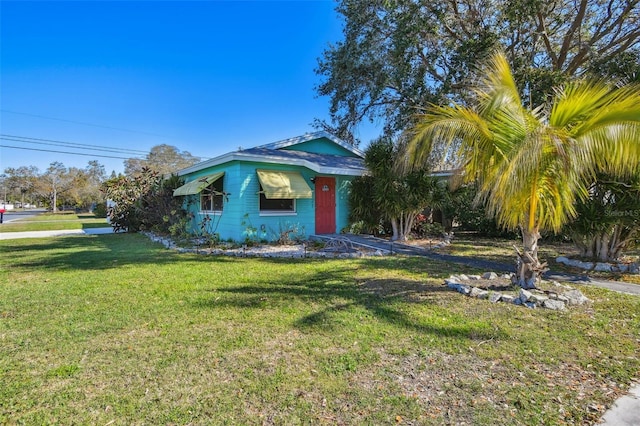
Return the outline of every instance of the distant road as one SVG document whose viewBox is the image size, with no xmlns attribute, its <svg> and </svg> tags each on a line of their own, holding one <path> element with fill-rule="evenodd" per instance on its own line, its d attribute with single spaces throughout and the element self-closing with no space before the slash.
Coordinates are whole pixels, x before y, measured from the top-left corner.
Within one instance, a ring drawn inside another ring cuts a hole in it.
<svg viewBox="0 0 640 426">
<path fill-rule="evenodd" d="M 47 211 L 44 209 L 29 209 L 31 210 L 19 211 L 8 211 L 4 213 L 3 218 L 3 223 L 8 223 L 20 219 L 24 219 L 30 217 L 36 216 Z"/>
</svg>

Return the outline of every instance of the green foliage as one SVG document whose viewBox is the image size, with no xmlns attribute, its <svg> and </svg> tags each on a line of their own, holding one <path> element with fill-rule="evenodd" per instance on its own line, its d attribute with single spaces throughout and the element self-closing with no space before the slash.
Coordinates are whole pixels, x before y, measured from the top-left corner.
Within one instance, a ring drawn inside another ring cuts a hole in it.
<svg viewBox="0 0 640 426">
<path fill-rule="evenodd" d="M 463 162 L 464 179 L 477 182 L 480 199 L 484 201 L 490 215 L 495 216 L 501 226 L 514 230 L 519 227 L 528 232 L 536 233 L 543 230 L 558 232 L 566 222 L 576 216 L 575 202 L 587 195 L 588 178 L 598 171 L 630 173 L 640 161 L 640 86 L 613 87 L 597 81 L 577 81 L 558 89 L 551 109 L 547 111 L 531 110 L 523 106 L 512 73 L 505 56 L 497 52 L 483 70 L 475 90 L 477 98 L 474 107 L 453 106 L 433 107 L 421 117 L 421 123 L 413 129 L 413 138 L 408 151 L 412 164 L 423 165 L 428 161 L 434 141 L 449 143 L 463 142 L 458 154 Z"/>
<path fill-rule="evenodd" d="M 357 233 L 364 233 L 376 235 L 389 233 L 390 229 L 388 224 L 385 228 L 384 214 L 379 205 L 373 203 L 373 198 L 372 191 L 374 187 L 375 178 L 369 175 L 365 175 L 352 180 L 349 196 L 350 213 L 349 214 L 349 221 L 352 225 L 350 232 Z"/>
<path fill-rule="evenodd" d="M 114 203 L 108 208 L 108 216 L 115 231 L 137 232 L 141 230 L 146 230 L 166 234 L 175 232 L 183 226 L 186 213 L 182 206 L 183 200 L 179 197 L 173 197 L 173 191 L 183 183 L 182 179 L 174 175 L 164 180 L 157 172 L 145 167 L 140 173 L 133 176 L 120 176 L 110 179 L 103 184 L 102 189 L 106 198 Z"/>
<path fill-rule="evenodd" d="M 54 211 L 60 208 L 88 211 L 93 205 L 104 201 L 100 191 L 100 185 L 105 179 L 106 174 L 103 166 L 94 160 L 89 162 L 86 168 L 82 169 L 72 167 L 68 168 L 59 162 L 52 162 L 45 172 L 40 173 L 37 167 L 32 166 L 6 169 L 0 179 L 7 198 L 23 205 L 27 203 L 34 204 L 38 202 Z"/>
<path fill-rule="evenodd" d="M 106 203 L 104 202 L 100 202 L 95 205 L 93 209 L 93 212 L 96 218 L 106 218 L 107 216 L 107 210 Z"/>
<path fill-rule="evenodd" d="M 394 233 L 393 237 L 403 239 L 412 227 L 416 216 L 436 200 L 435 194 L 443 189 L 436 179 L 431 177 L 427 168 L 417 168 L 408 172 L 404 172 L 398 169 L 396 162 L 400 155 L 400 149 L 389 139 L 381 138 L 371 143 L 365 152 L 365 163 L 371 175 L 359 177 L 353 180 L 350 194 L 351 218 L 352 223 L 361 222 L 366 229 L 378 230 L 387 221 L 391 222 Z"/>
<path fill-rule="evenodd" d="M 153 170 L 161 175 L 168 175 L 175 174 L 180 170 L 188 167 L 198 162 L 200 159 L 185 151 L 181 151 L 174 146 L 164 144 L 153 146 L 148 155 L 143 159 L 132 158 L 125 160 L 125 174 L 131 176 L 142 172 L 146 168 Z"/>
<path fill-rule="evenodd" d="M 182 231 L 179 235 L 185 237 L 188 235 L 195 237 L 196 244 L 200 245 L 202 244 L 206 245 L 210 248 L 212 248 L 220 243 L 221 239 L 217 229 L 219 223 L 221 219 L 221 215 L 212 215 L 208 213 L 202 214 L 196 214 L 190 213 L 188 217 L 186 217 L 173 228 L 174 232 L 178 233 Z M 198 220 L 195 218 L 200 218 L 196 224 L 195 228 L 190 230 L 194 233 L 192 235 L 185 231 L 191 222 Z M 191 197 L 191 201 L 199 202 L 199 197 L 195 196 L 196 197 Z"/>
<path fill-rule="evenodd" d="M 445 232 L 444 226 L 441 223 L 429 221 L 427 217 L 422 214 L 417 216 L 413 229 L 412 227 L 412 235 L 417 238 L 434 237 L 441 237 Z"/>
<path fill-rule="evenodd" d="M 421 0 L 382 0 L 360 1 L 342 0 L 336 10 L 344 18 L 343 39 L 326 49 L 320 59 L 316 72 L 323 79 L 316 89 L 318 95 L 330 97 L 330 122 L 316 121 L 317 125 L 356 145 L 357 126 L 366 120 L 383 124 L 385 136 L 391 136 L 413 125 L 415 113 L 430 104 L 457 102 L 463 104 L 470 100 L 469 86 L 477 63 L 481 62 L 496 49 L 503 49 L 513 67 L 516 84 L 526 104 L 531 107 L 546 104 L 556 87 L 573 77 L 585 74 L 633 81 L 628 76 L 635 75 L 636 81 L 640 67 L 638 42 L 637 19 L 640 7 L 639 2 L 622 0 L 580 2 L 580 8 L 572 1 L 544 0 L 503 0 L 489 2 L 482 0 L 432 2 Z"/>
<path fill-rule="evenodd" d="M 266 237 L 266 230 L 262 229 L 259 232 L 258 228 L 253 225 L 251 221 L 248 212 L 243 217 L 240 225 L 245 227 L 245 230 L 243 231 L 244 239 L 244 244 L 253 244 L 257 243 L 261 239 Z"/>
<path fill-rule="evenodd" d="M 576 207 L 577 217 L 567 225 L 566 230 L 580 250 L 581 255 L 586 258 L 604 261 L 616 260 L 628 249 L 634 247 L 640 234 L 640 168 L 635 175 L 626 178 L 603 174 L 599 174 L 588 190 L 588 198 L 578 201 Z"/>
<path fill-rule="evenodd" d="M 461 174 L 467 182 L 477 182 L 479 195 L 489 214 L 504 229 L 522 231 L 524 253 L 518 253 L 518 284 L 527 288 L 533 287 L 545 265 L 537 259 L 538 241 L 544 231 L 559 232 L 566 223 L 577 216 L 576 202 L 587 197 L 589 180 L 596 173 L 624 174 L 634 171 L 640 163 L 640 85 L 618 87 L 598 81 L 583 80 L 570 83 L 557 90 L 550 110 L 530 109 L 523 105 L 511 68 L 504 54 L 496 52 L 478 76 L 475 104 L 471 107 L 456 105 L 432 107 L 421 117 L 421 121 L 413 130 L 408 152 L 410 163 L 421 166 L 428 164 L 434 144 L 460 144 L 458 152 L 462 165 Z"/>
<path fill-rule="evenodd" d="M 476 233 L 480 236 L 505 237 L 514 237 L 518 235 L 517 232 L 506 230 L 498 225 L 495 219 L 488 214 L 481 200 L 478 196 L 477 187 L 474 183 L 459 186 L 454 190 L 448 191 L 440 205 L 440 210 L 442 214 L 446 230 L 451 231 L 447 227 L 452 227 L 455 222 L 457 229 L 464 231 L 472 231 Z"/>
<path fill-rule="evenodd" d="M 307 239 L 305 227 L 299 223 L 285 222 L 280 222 L 278 232 L 274 236 L 273 240 L 278 244 L 287 245 L 293 244 L 297 244 L 301 243 Z"/>
</svg>

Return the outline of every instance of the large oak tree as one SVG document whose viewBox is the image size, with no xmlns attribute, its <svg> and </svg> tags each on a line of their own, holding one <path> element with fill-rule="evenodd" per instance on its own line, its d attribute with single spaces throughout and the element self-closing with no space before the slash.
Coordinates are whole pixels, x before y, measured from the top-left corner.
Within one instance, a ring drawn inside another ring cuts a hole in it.
<svg viewBox="0 0 640 426">
<path fill-rule="evenodd" d="M 553 88 L 573 77 L 585 74 L 613 77 L 618 80 L 638 81 L 640 65 L 640 0 L 445 0 L 438 2 L 427 0 L 343 0 L 336 9 L 344 20 L 344 39 L 324 51 L 316 71 L 323 81 L 316 88 L 318 95 L 330 97 L 330 121 L 317 121 L 317 125 L 353 143 L 358 143 L 357 126 L 365 120 L 383 123 L 386 136 L 393 135 L 409 126 L 415 114 L 431 103 L 465 102 L 469 95 L 470 75 L 476 64 L 498 48 L 503 50 L 512 66 L 517 88 L 526 106 L 539 105 L 547 101 Z"/>
</svg>

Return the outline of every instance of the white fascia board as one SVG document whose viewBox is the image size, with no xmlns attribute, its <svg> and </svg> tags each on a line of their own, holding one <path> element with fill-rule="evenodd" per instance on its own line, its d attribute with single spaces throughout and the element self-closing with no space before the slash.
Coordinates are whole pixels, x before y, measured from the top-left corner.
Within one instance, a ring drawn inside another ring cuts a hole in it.
<svg viewBox="0 0 640 426">
<path fill-rule="evenodd" d="M 268 156 L 252 154 L 246 154 L 241 151 L 237 151 L 220 156 L 179 171 L 177 175 L 181 176 L 199 171 L 211 167 L 233 161 L 259 162 L 263 163 L 288 165 L 305 167 L 318 173 L 323 174 L 332 174 L 341 175 L 360 176 L 364 175 L 368 172 L 363 169 L 342 168 L 328 167 L 322 166 L 304 159 L 297 159 L 274 156 Z"/>
</svg>

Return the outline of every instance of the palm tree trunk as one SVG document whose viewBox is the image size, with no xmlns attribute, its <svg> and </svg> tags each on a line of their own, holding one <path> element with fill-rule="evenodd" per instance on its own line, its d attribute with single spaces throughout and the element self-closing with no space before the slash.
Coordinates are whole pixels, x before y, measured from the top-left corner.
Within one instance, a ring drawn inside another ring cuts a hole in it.
<svg viewBox="0 0 640 426">
<path fill-rule="evenodd" d="M 535 288 L 540 276 L 544 269 L 545 265 L 541 264 L 538 259 L 538 240 L 541 237 L 537 228 L 530 230 L 524 226 L 522 228 L 523 246 L 524 251 L 522 254 L 516 249 L 518 255 L 516 271 L 516 284 L 521 287 L 527 289 Z"/>
<path fill-rule="evenodd" d="M 392 228 L 392 232 L 393 232 L 391 240 L 394 241 L 398 240 L 399 237 L 398 222 L 396 218 L 391 218 L 390 220 Z"/>
</svg>

